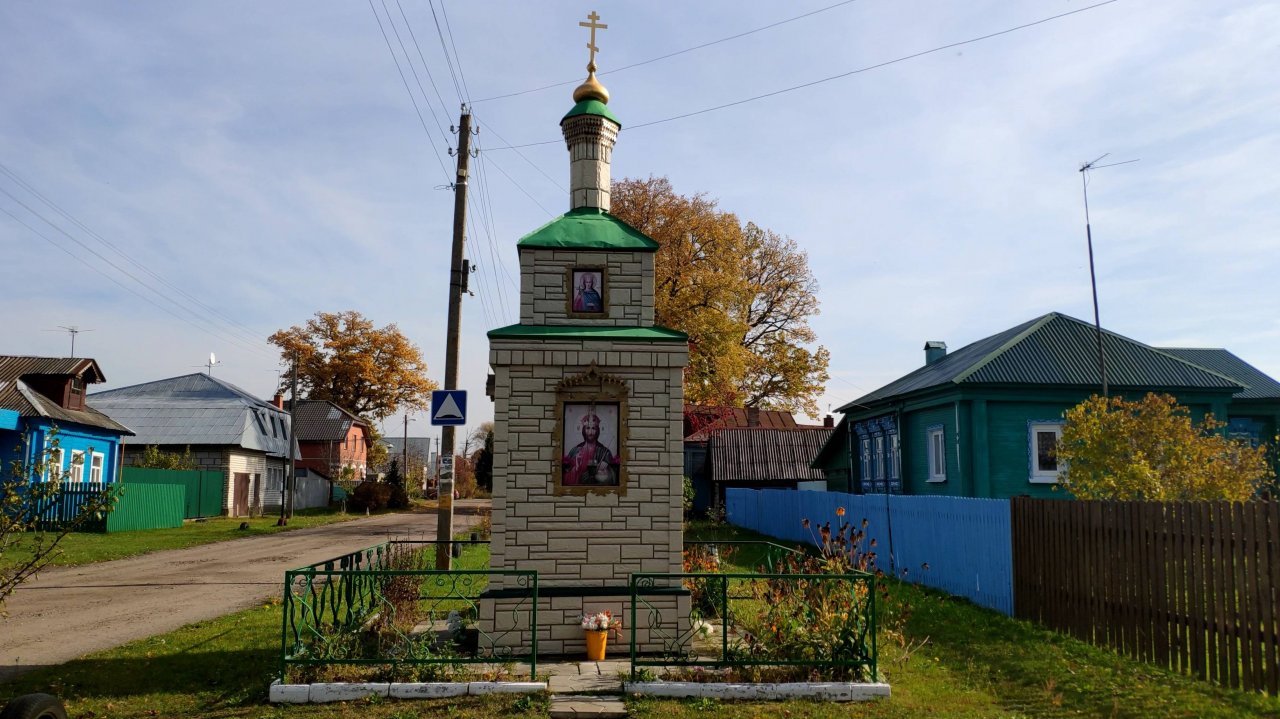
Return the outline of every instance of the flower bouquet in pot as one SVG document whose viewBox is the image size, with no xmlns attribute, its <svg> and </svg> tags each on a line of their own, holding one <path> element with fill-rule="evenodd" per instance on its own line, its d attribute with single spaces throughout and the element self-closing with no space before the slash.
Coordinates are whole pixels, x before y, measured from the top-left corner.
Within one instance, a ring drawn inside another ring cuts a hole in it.
<svg viewBox="0 0 1280 719">
<path fill-rule="evenodd" d="M 580 622 L 585 634 L 587 653 L 588 661 L 600 661 L 604 659 L 608 635 L 611 631 L 621 638 L 621 620 L 613 615 L 611 611 L 607 610 L 593 613 L 584 613 Z"/>
</svg>

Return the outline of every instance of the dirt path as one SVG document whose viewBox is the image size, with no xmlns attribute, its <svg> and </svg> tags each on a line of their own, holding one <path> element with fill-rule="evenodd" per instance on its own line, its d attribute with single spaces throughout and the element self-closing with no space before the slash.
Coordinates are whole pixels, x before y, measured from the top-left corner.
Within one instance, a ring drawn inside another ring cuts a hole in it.
<svg viewBox="0 0 1280 719">
<path fill-rule="evenodd" d="M 62 663 L 83 655 L 176 629 L 186 624 L 229 614 L 281 593 L 284 571 L 397 538 L 436 539 L 436 521 L 434 513 L 394 514 L 265 536 L 153 553 L 138 557 L 88 565 L 46 570 L 35 580 L 19 587 L 6 602 L 7 619 L 0 619 L 0 681 L 43 666 Z M 479 520 L 474 511 L 481 501 L 463 500 L 455 508 L 455 531 L 461 531 Z"/>
</svg>

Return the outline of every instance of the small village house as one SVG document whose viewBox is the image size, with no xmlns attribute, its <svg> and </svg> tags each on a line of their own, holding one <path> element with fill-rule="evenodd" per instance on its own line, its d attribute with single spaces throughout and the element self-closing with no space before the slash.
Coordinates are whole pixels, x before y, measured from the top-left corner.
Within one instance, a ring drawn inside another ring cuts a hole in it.
<svg viewBox="0 0 1280 719">
<path fill-rule="evenodd" d="M 149 444 L 166 451 L 182 453 L 189 447 L 198 469 L 219 471 L 225 478 L 223 512 L 230 516 L 248 516 L 279 508 L 289 454 L 289 413 L 229 383 L 203 373 L 196 373 L 97 393 L 92 396 L 93 403 L 114 420 L 130 425 L 136 434 L 124 447 L 124 464 L 135 465 Z"/>
<path fill-rule="evenodd" d="M 0 356 L 0 464 L 7 473 L 16 461 L 27 468 L 46 463 L 43 475 L 45 479 L 56 477 L 72 482 L 113 483 L 119 478 L 121 438 L 133 434 L 129 428 L 86 403 L 87 385 L 106 381 L 96 361 L 90 358 L 51 358 L 20 356 Z"/>
<path fill-rule="evenodd" d="M 299 400 L 294 415 L 299 454 L 296 464 L 300 476 L 308 475 L 321 477 L 331 482 L 337 480 L 363 480 L 367 474 L 369 450 L 372 445 L 371 425 L 360 417 L 327 400 Z M 281 395 L 275 395 L 274 404 L 283 410 L 287 406 Z"/>
<path fill-rule="evenodd" d="M 925 365 L 837 410 L 844 417 L 812 464 L 824 472 L 830 490 L 858 493 L 923 494 L 1002 498 L 1023 495 L 1064 498 L 1064 493 L 1054 491 L 1060 469 L 1055 454 L 1066 410 L 1102 390 L 1094 325 L 1054 311 L 948 353 L 943 341 L 925 343 Z M 1272 440 L 1280 423 L 1280 384 L 1224 349 L 1161 349 L 1103 330 L 1103 344 L 1110 394 L 1137 400 L 1149 392 L 1170 393 L 1198 420 L 1208 413 L 1227 423 L 1227 433 L 1255 444 Z"/>
</svg>

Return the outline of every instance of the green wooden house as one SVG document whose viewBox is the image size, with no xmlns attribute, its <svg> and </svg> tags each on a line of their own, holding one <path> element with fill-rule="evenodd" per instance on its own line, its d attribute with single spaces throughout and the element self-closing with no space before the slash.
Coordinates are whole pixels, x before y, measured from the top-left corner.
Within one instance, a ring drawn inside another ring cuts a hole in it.
<svg viewBox="0 0 1280 719">
<path fill-rule="evenodd" d="M 927 342 L 924 366 L 836 410 L 844 416 L 830 440 L 823 446 L 812 465 L 825 471 L 829 490 L 859 493 L 925 494 L 999 498 L 1015 496 L 1064 497 L 1053 490 L 1058 472 L 1054 449 L 1061 430 L 1063 412 L 1101 390 L 1095 326 L 1059 313 L 1050 313 L 948 353 L 944 342 Z M 1280 384 L 1224 349 L 1159 349 L 1105 330 L 1102 335 L 1110 393 L 1136 399 L 1152 391 L 1172 394 L 1199 419 L 1208 412 L 1228 422 L 1227 432 L 1255 443 L 1272 441 L 1280 424 Z"/>
</svg>

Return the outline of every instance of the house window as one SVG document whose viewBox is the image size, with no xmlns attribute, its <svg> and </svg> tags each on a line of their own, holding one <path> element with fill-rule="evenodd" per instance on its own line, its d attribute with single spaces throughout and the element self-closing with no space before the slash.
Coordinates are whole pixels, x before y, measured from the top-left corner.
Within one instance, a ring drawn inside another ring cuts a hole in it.
<svg viewBox="0 0 1280 719">
<path fill-rule="evenodd" d="M 72 482 L 84 482 L 84 466 L 85 452 L 78 450 L 72 450 L 69 472 L 70 475 L 69 480 Z"/>
<path fill-rule="evenodd" d="M 1029 483 L 1057 483 L 1059 474 L 1063 468 L 1057 460 L 1057 445 L 1062 433 L 1062 426 L 1060 422 L 1031 422 L 1029 426 Z"/>
<path fill-rule="evenodd" d="M 48 451 L 44 476 L 48 480 L 53 481 L 57 481 L 61 479 L 64 471 L 65 451 L 60 448 L 55 448 Z"/>
<path fill-rule="evenodd" d="M 928 482 L 946 482 L 946 454 L 945 431 L 944 426 L 938 425 L 927 428 L 927 450 L 929 469 L 929 475 Z"/>
<path fill-rule="evenodd" d="M 90 467 L 90 482 L 99 483 L 103 482 L 104 458 L 104 454 L 95 452 L 91 454 Z"/>
<path fill-rule="evenodd" d="M 868 483 L 871 479 L 870 439 L 865 437 L 860 439 L 860 461 L 861 477 L 864 483 Z"/>
<path fill-rule="evenodd" d="M 874 462 L 873 481 L 877 491 L 884 492 L 884 483 L 886 478 L 885 465 L 884 435 L 877 435 L 873 437 L 874 447 Z"/>
</svg>

